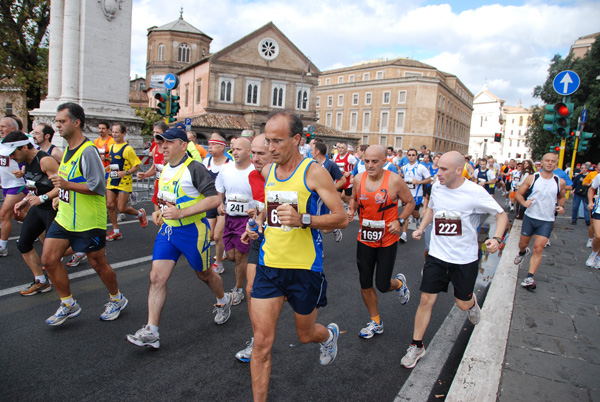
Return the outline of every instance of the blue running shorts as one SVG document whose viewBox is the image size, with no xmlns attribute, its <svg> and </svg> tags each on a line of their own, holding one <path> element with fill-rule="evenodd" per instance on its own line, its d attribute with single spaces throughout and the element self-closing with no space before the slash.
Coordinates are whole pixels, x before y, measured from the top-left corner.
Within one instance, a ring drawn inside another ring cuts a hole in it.
<svg viewBox="0 0 600 402">
<path fill-rule="evenodd" d="M 182 253 L 192 268 L 197 271 L 201 272 L 207 270 L 210 266 L 210 227 L 206 218 L 204 218 L 197 222 L 183 226 L 174 227 L 163 224 L 156 237 L 153 252 L 152 260 L 171 260 L 177 262 Z"/>
</svg>

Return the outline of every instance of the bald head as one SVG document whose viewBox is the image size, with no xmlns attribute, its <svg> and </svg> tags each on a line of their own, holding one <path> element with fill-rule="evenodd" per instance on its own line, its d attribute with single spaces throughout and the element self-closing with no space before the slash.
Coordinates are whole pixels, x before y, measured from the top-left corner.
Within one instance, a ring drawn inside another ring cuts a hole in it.
<svg viewBox="0 0 600 402">
<path fill-rule="evenodd" d="M 236 165 L 242 167 L 246 167 L 250 165 L 250 151 L 251 145 L 250 141 L 246 138 L 241 137 L 234 140 L 231 144 L 232 153 L 235 160 Z"/>
<path fill-rule="evenodd" d="M 461 168 L 461 170 L 464 165 L 465 161 L 464 157 L 459 152 L 455 151 L 451 151 L 443 154 L 440 158 L 440 164 L 443 160 L 449 167 L 456 168 L 460 167 Z"/>
<path fill-rule="evenodd" d="M 462 176 L 462 172 L 465 162 L 464 156 L 454 150 L 443 154 L 438 161 L 439 172 L 438 170 L 438 177 L 440 184 L 444 185 L 451 189 L 456 188 L 463 184 L 464 180 L 461 180 Z"/>
<path fill-rule="evenodd" d="M 368 147 L 363 156 L 363 160 L 365 164 L 366 173 L 370 179 L 374 180 L 379 179 L 383 171 L 383 167 L 387 160 L 386 157 L 386 149 L 383 147 L 378 145 L 374 145 Z"/>
<path fill-rule="evenodd" d="M 386 150 L 383 146 L 377 145 L 370 145 L 365 152 L 365 157 L 367 156 L 384 159 L 386 156 Z"/>
</svg>

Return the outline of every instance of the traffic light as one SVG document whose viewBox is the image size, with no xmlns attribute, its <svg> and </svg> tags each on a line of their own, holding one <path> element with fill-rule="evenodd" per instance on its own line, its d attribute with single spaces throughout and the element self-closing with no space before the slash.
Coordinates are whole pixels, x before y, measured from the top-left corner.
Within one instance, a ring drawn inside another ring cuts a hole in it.
<svg viewBox="0 0 600 402">
<path fill-rule="evenodd" d="M 313 125 L 309 125 L 307 128 L 307 142 L 309 142 L 314 139 L 316 138 L 315 132 L 315 128 Z"/>
<path fill-rule="evenodd" d="M 180 105 L 179 102 L 180 96 L 175 95 L 171 95 L 171 100 L 169 118 L 169 123 L 176 121 L 175 117 L 178 113 L 180 109 Z"/>
<path fill-rule="evenodd" d="M 573 103 L 565 102 L 567 103 L 558 103 L 554 106 L 555 114 L 555 131 L 558 136 L 562 138 L 566 138 L 568 133 L 570 129 L 570 121 L 574 107 Z"/>
<path fill-rule="evenodd" d="M 589 145 L 589 141 L 594 135 L 593 133 L 587 132 L 581 132 L 581 135 L 579 140 L 577 152 L 585 152 L 587 149 Z"/>
<path fill-rule="evenodd" d="M 502 133 L 495 133 L 494 136 L 494 142 L 501 142 L 502 138 Z"/>
<path fill-rule="evenodd" d="M 157 113 L 162 116 L 167 116 L 167 106 L 168 94 L 166 93 L 155 93 L 154 98 L 158 100 L 157 109 Z"/>
<path fill-rule="evenodd" d="M 556 130 L 555 124 L 556 118 L 556 116 L 555 105 L 546 105 L 545 107 L 546 113 L 544 116 L 544 122 L 543 129 L 550 132 L 554 134 Z"/>
<path fill-rule="evenodd" d="M 569 135 L 566 140 L 566 149 L 572 150 L 573 148 L 574 150 L 575 136 L 575 132 L 570 130 Z"/>
</svg>

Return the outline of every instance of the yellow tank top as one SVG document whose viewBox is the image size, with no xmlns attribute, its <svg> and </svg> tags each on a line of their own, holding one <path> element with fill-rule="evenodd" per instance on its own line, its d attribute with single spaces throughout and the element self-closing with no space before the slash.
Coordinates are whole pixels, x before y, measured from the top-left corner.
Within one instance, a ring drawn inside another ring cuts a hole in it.
<svg viewBox="0 0 600 402">
<path fill-rule="evenodd" d="M 466 162 L 463 168 L 462 175 L 462 177 L 468 179 L 470 178 L 470 174 L 467 167 L 468 163 L 469 162 Z"/>
<path fill-rule="evenodd" d="M 322 254 L 323 248 L 320 230 L 308 228 L 287 228 L 282 226 L 277 217 L 276 207 L 283 204 L 291 204 L 300 214 L 305 213 L 318 216 L 322 202 L 318 194 L 308 189 L 305 178 L 307 169 L 313 161 L 305 157 L 289 178 L 281 180 L 276 177 L 276 164 L 272 165 L 265 183 L 265 198 L 267 218 L 267 226 L 264 233 L 264 238 L 259 256 L 259 264 L 272 268 L 291 269 L 303 269 L 321 272 L 323 268 Z"/>
</svg>

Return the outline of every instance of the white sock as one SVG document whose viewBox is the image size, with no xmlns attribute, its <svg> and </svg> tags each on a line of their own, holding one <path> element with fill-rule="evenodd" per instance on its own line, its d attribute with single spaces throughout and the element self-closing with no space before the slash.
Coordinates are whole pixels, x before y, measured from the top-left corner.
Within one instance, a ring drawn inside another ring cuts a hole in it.
<svg viewBox="0 0 600 402">
<path fill-rule="evenodd" d="M 155 335 L 158 335 L 158 327 L 153 325 L 148 324 L 147 327 L 150 332 Z"/>
<path fill-rule="evenodd" d="M 47 281 L 45 275 L 41 274 L 43 275 L 37 276 L 35 276 L 35 280 L 40 282 L 41 284 L 45 284 Z"/>
<path fill-rule="evenodd" d="M 8 240 L 0 240 L 0 248 L 1 248 L 5 249 L 7 246 Z"/>
<path fill-rule="evenodd" d="M 138 217 L 142 217 L 143 213 L 142 215 L 141 209 L 138 213 L 137 217 L 140 218 Z"/>
<path fill-rule="evenodd" d="M 230 299 L 229 299 L 230 297 L 228 293 L 225 293 L 223 298 L 219 299 L 217 299 L 217 304 L 220 305 L 224 305 L 228 303 Z"/>
<path fill-rule="evenodd" d="M 70 306 L 74 304 L 75 302 L 71 294 L 71 296 L 70 296 L 66 298 L 61 298 L 62 303 L 63 303 L 68 306 Z"/>
<path fill-rule="evenodd" d="M 324 343 L 328 343 L 332 341 L 333 339 L 333 335 L 332 330 L 331 332 L 328 328 L 329 335 L 329 339 L 328 337 L 327 341 L 323 342 Z"/>
<path fill-rule="evenodd" d="M 113 229 L 113 232 L 116 234 L 120 233 L 120 229 Z"/>
</svg>

